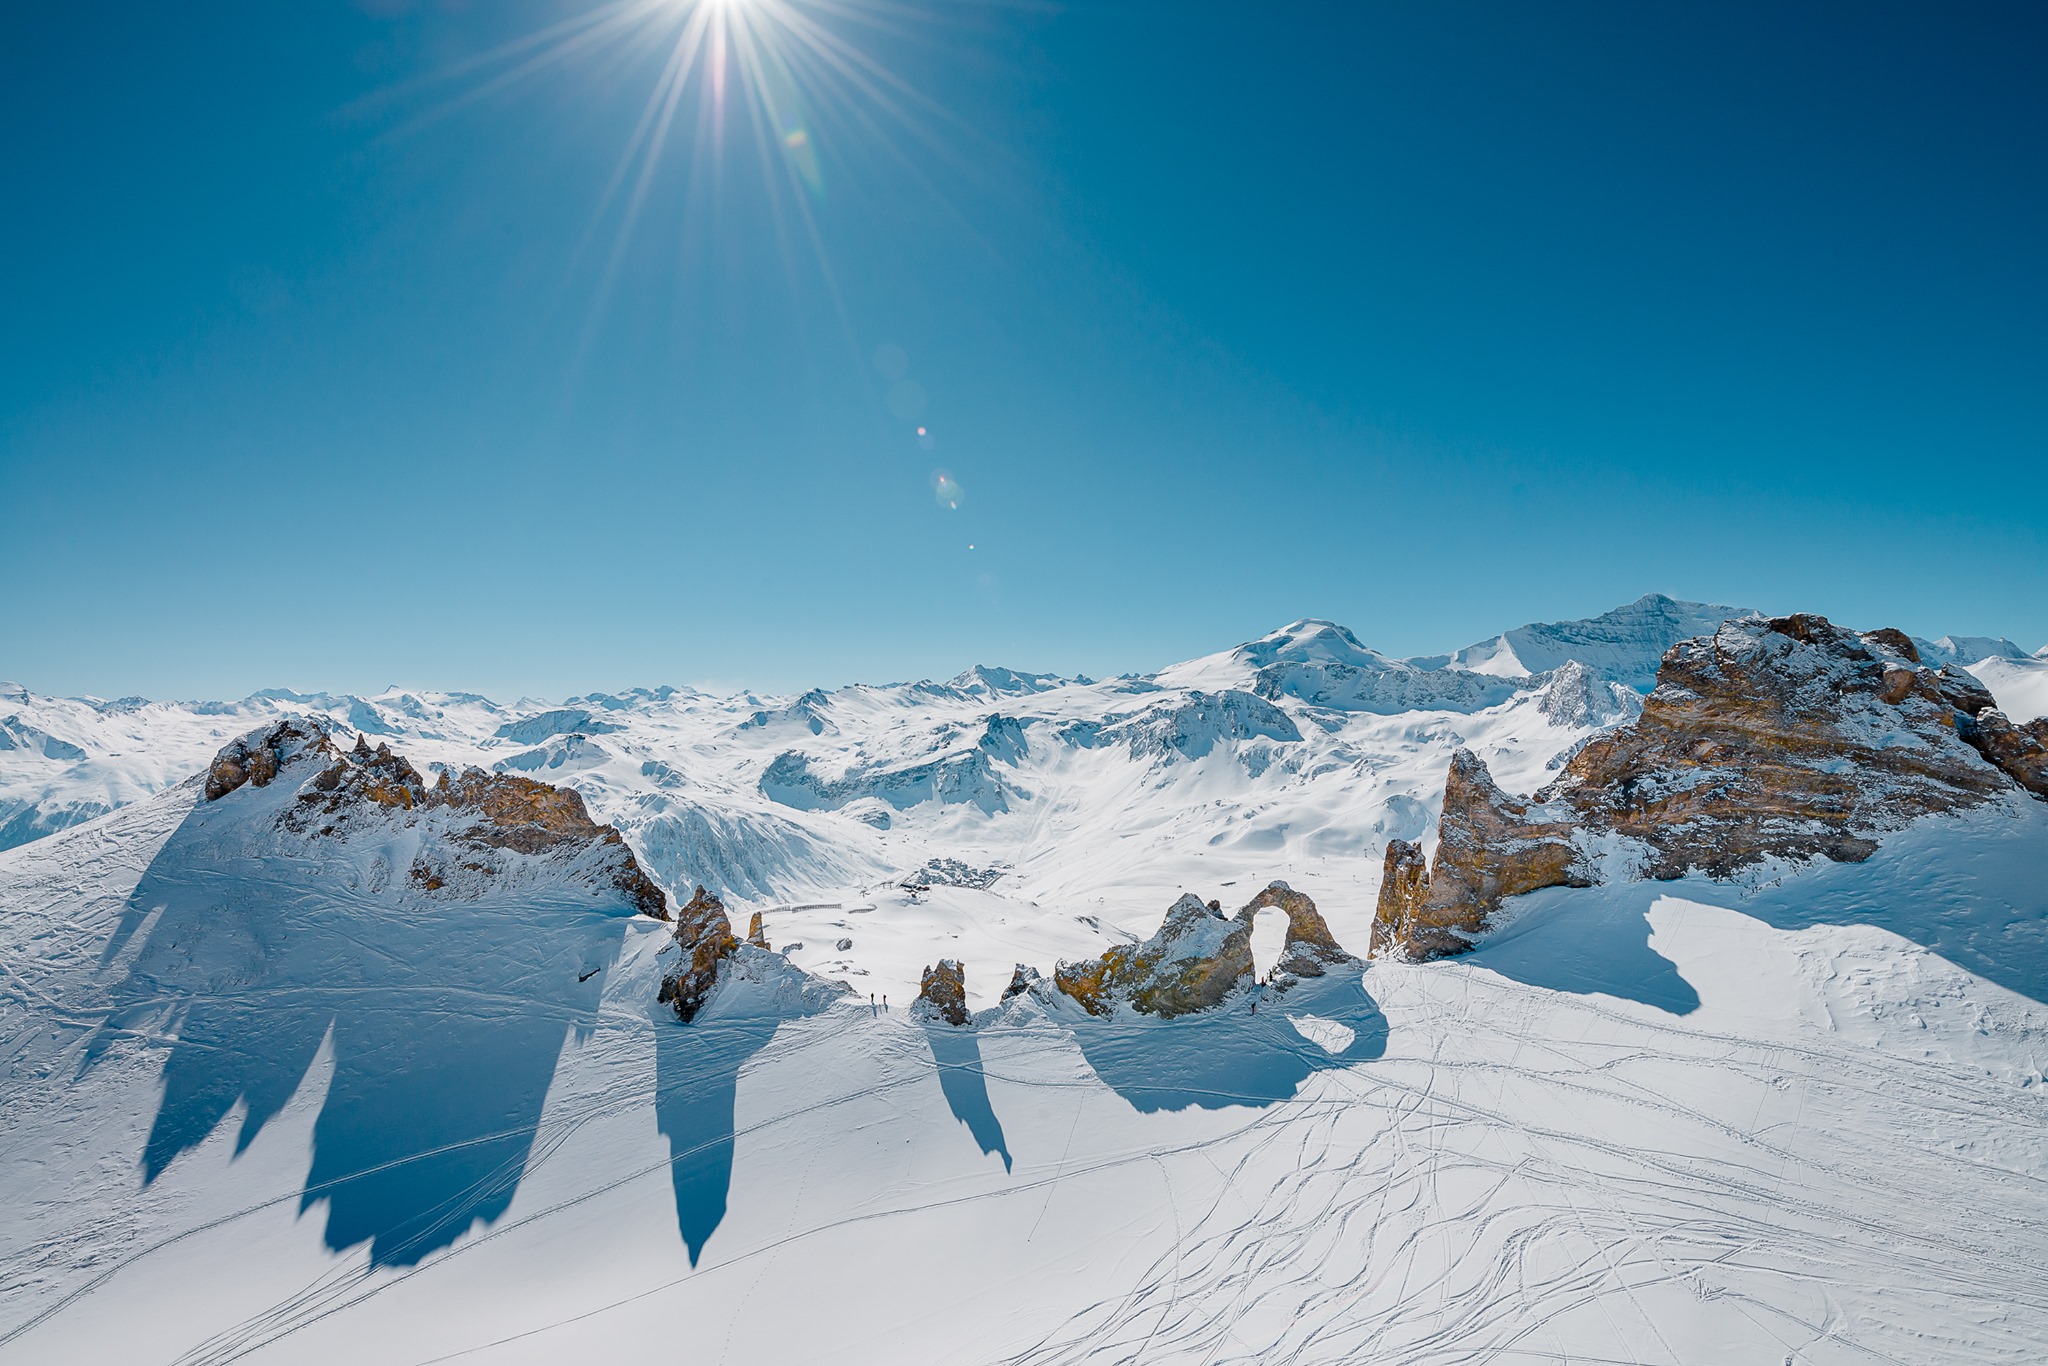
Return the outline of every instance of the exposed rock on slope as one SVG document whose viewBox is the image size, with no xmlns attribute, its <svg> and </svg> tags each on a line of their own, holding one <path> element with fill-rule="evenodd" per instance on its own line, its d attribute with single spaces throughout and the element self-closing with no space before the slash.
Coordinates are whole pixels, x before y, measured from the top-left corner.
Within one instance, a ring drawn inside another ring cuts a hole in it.
<svg viewBox="0 0 2048 1366">
<path fill-rule="evenodd" d="M 1214 1007 L 1234 990 L 1253 985 L 1255 969 L 1250 944 L 1257 911 L 1273 906 L 1287 913 L 1288 930 L 1276 968 L 1276 982 L 1284 986 L 1288 977 L 1319 977 L 1333 967 L 1356 961 L 1335 939 L 1312 899 L 1276 880 L 1233 916 L 1225 916 L 1219 905 L 1186 893 L 1169 909 L 1159 932 L 1140 944 L 1116 946 L 1097 959 L 1057 965 L 1053 986 L 1094 1015 L 1109 1016 L 1121 1006 L 1167 1018 Z M 1005 999 L 1031 989 L 1038 977 L 1020 965 Z"/>
<path fill-rule="evenodd" d="M 548 711 L 502 724 L 495 733 L 498 738 L 508 739 L 523 745 L 534 745 L 558 735 L 607 733 L 620 729 L 617 725 L 595 718 L 588 710 L 569 708 Z"/>
<path fill-rule="evenodd" d="M 1190 892 L 1171 905 L 1160 930 L 1141 944 L 1115 946 L 1097 959 L 1057 965 L 1054 976 L 1055 986 L 1093 1015 L 1110 1016 L 1121 1004 L 1143 1013 L 1171 1017 L 1213 1007 L 1234 989 L 1252 984 L 1251 916 L 1226 917 L 1216 903 L 1205 903 Z"/>
<path fill-rule="evenodd" d="M 276 816 L 278 829 L 316 837 L 347 835 L 367 823 L 403 822 L 421 826 L 422 838 L 408 877 L 419 891 L 457 893 L 482 886 L 478 880 L 533 871 L 493 857 L 488 851 L 503 851 L 560 868 L 578 880 L 610 886 L 644 914 L 667 919 L 666 896 L 646 875 L 616 829 L 591 821 L 578 793 L 526 779 L 471 769 L 453 779 L 445 772 L 431 788 L 408 761 L 381 743 L 373 751 L 360 734 L 352 751 L 341 753 L 318 721 L 301 718 L 282 721 L 233 741 L 219 752 L 204 778 L 205 800 L 218 802 L 246 786 L 261 788 L 302 768 L 308 770 L 289 805 Z"/>
<path fill-rule="evenodd" d="M 1211 693 L 1194 690 L 1135 713 L 1109 717 L 1096 734 L 1096 743 L 1124 745 L 1137 757 L 1168 762 L 1205 757 L 1221 742 L 1266 739 L 1290 744 L 1303 739 L 1297 726 L 1283 711 L 1258 696 L 1234 689 Z"/>
<path fill-rule="evenodd" d="M 1564 728 L 1608 725 L 1631 718 L 1641 711 L 1640 695 L 1624 684 L 1602 679 L 1588 666 L 1576 660 L 1568 660 L 1549 675 L 1539 691 L 1538 709 L 1551 724 Z"/>
<path fill-rule="evenodd" d="M 306 754 L 329 758 L 337 754 L 325 730 L 313 721 L 286 721 L 232 741 L 220 751 L 207 771 L 203 789 L 206 801 L 215 801 L 247 784 L 264 788 L 276 777 L 281 768 Z"/>
<path fill-rule="evenodd" d="M 933 967 L 926 968 L 922 975 L 920 993 L 913 1005 L 913 1014 L 920 1018 L 935 1018 L 955 1027 L 966 1025 L 969 1021 L 964 988 L 964 969 L 958 960 L 944 959 Z"/>
<path fill-rule="evenodd" d="M 2009 787 L 2007 780 L 1963 739 L 1992 699 L 1972 677 L 1945 668 L 1937 673 L 1921 667 L 1909 641 L 1891 630 L 1863 636 L 1803 613 L 1764 622 L 1727 623 L 1716 635 L 1683 642 L 1669 652 L 1639 722 L 1586 745 L 1551 788 L 1588 826 L 1639 838 L 1651 851 L 1648 874 L 1670 879 L 1693 867 L 1719 878 L 1770 856 L 1860 861 L 1876 849 L 1871 837 L 1923 815 L 1973 806 Z"/>
<path fill-rule="evenodd" d="M 685 1024 L 693 1020 L 717 985 L 721 964 L 732 957 L 738 946 L 723 902 L 699 885 L 692 898 L 675 912 L 675 937 L 682 951 L 681 963 L 662 978 L 657 1002 L 670 1005 Z"/>
<path fill-rule="evenodd" d="M 1503 897 L 1562 883 L 1586 885 L 1587 880 L 1573 871 L 1578 857 L 1564 813 L 1536 812 L 1501 791 L 1476 755 L 1462 748 L 1453 755 L 1448 774 L 1435 868 L 1424 873 L 1420 849 L 1406 840 L 1390 840 L 1370 952 L 1377 956 L 1396 945 L 1413 958 L 1429 958 L 1460 952 Z"/>
<path fill-rule="evenodd" d="M 2048 718 L 2038 718 L 2021 725 L 2015 725 L 2001 711 L 1986 709 L 1978 714 L 1974 725 L 1965 736 L 1984 756 L 2036 796 L 2048 797 Z"/>
<path fill-rule="evenodd" d="M 792 751 L 778 756 L 760 777 L 760 790 L 765 796 L 784 805 L 803 810 L 836 810 L 863 798 L 878 798 L 900 811 L 927 801 L 972 804 L 987 814 L 1008 810 L 1012 787 L 993 770 L 991 754 L 979 747 L 899 767 L 880 767 L 857 764 L 838 778 L 819 777 L 807 756 Z"/>
<path fill-rule="evenodd" d="M 1240 647 L 1233 656 L 1252 669 L 1253 690 L 1264 699 L 1294 698 L 1311 706 L 1338 710 L 1392 713 L 1407 710 L 1473 711 L 1499 702 L 1515 691 L 1513 683 L 1460 670 L 1447 670 L 1419 661 L 1394 660 L 1362 644 L 1349 630 L 1328 621 L 1304 619 Z"/>
<path fill-rule="evenodd" d="M 1639 721 L 1589 742 L 1532 804 L 1500 793 L 1477 758 L 1462 750 L 1452 762 L 1436 858 L 1426 874 L 1414 845 L 1390 844 L 1372 948 L 1425 959 L 1464 951 L 1505 897 L 1551 885 L 1585 885 L 1593 845 L 1618 838 L 1648 876 L 1668 880 L 1694 869 L 1721 878 L 1770 858 L 1860 861 L 1876 850 L 1875 837 L 1927 814 L 1966 809 L 2020 785 L 2041 794 L 2047 757 L 2041 735 L 2007 722 L 1975 679 L 1956 670 L 1924 668 L 1910 639 L 1891 629 L 1859 635 L 1814 615 L 1728 621 L 1712 636 L 1683 641 L 1669 650 Z"/>
<path fill-rule="evenodd" d="M 1045 980 L 1035 967 L 1020 963 L 1015 966 L 1011 981 L 1002 994 L 1001 999 L 1006 1002 L 1032 991 Z"/>
</svg>

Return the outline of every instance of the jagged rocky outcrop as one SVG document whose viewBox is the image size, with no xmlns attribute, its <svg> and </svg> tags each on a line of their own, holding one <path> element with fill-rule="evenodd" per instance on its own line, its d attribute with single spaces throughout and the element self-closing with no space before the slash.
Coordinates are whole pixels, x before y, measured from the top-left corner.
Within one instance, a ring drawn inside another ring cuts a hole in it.
<svg viewBox="0 0 2048 1366">
<path fill-rule="evenodd" d="M 336 753 L 327 731 L 314 720 L 289 720 L 233 740 L 218 753 L 204 778 L 203 791 L 206 801 L 216 801 L 247 784 L 265 788 L 284 766 L 305 755 L 328 758 Z"/>
<path fill-rule="evenodd" d="M 1017 997 L 1031 993 L 1043 983 L 1044 979 L 1036 968 L 1019 962 L 1015 967 L 1011 981 L 1002 993 L 1001 1000 L 1007 1002 Z"/>
<path fill-rule="evenodd" d="M 1987 708 L 1979 713 L 1966 738 L 1989 760 L 2033 794 L 2048 799 L 2048 717 L 2038 718 L 2017 726 L 2001 711 Z"/>
<path fill-rule="evenodd" d="M 977 747 L 891 768 L 857 763 L 838 777 L 823 777 L 813 769 L 810 757 L 796 752 L 783 753 L 768 765 L 759 782 L 761 793 L 777 803 L 803 810 L 838 810 L 862 799 L 875 798 L 900 811 L 927 801 L 974 805 L 987 815 L 1008 810 L 1013 788 L 995 771 L 989 750 Z"/>
<path fill-rule="evenodd" d="M 617 829 L 591 820 L 579 794 L 528 779 L 471 768 L 429 786 L 410 762 L 381 743 L 373 750 L 359 733 L 352 751 L 341 752 L 318 720 L 293 717 L 232 741 L 219 752 L 202 781 L 206 801 L 217 802 L 247 786 L 263 789 L 284 775 L 300 779 L 293 800 L 277 814 L 278 829 L 315 838 L 346 836 L 369 823 L 422 822 L 423 839 L 407 876 L 419 892 L 457 894 L 480 891 L 501 876 L 530 871 L 506 863 L 491 851 L 521 855 L 581 880 L 611 887 L 643 914 L 667 919 L 667 896 L 648 878 Z"/>
<path fill-rule="evenodd" d="M 1714 634 L 1680 642 L 1667 653 L 1639 720 L 1589 741 L 1531 803 L 1502 794 L 1475 756 L 1461 750 L 1451 764 L 1436 856 L 1425 873 L 1414 845 L 1390 843 L 1371 950 L 1427 959 L 1468 949 L 1504 898 L 1551 885 L 1587 885 L 1595 846 L 1625 849 L 1645 875 L 1666 880 L 1693 871 L 1724 878 L 1769 859 L 1860 861 L 1875 851 L 1878 837 L 1924 815 L 1968 809 L 2020 787 L 2042 796 L 2048 754 L 2041 728 L 2012 726 L 1976 679 L 1951 667 L 1928 669 L 1910 638 L 1892 629 L 1858 634 L 1810 614 L 1730 620 Z"/>
<path fill-rule="evenodd" d="M 1220 903 L 1185 894 L 1169 908 L 1160 930 L 1142 943 L 1115 946 L 1098 958 L 1056 966 L 1052 986 L 1091 1014 L 1108 1017 L 1123 1008 L 1167 1018 L 1215 1007 L 1234 991 L 1252 986 L 1256 980 L 1251 938 L 1257 912 L 1270 907 L 1282 910 L 1288 917 L 1287 933 L 1272 977 L 1282 990 L 1296 978 L 1321 976 L 1334 967 L 1358 961 L 1338 944 L 1311 898 L 1276 880 L 1233 915 L 1224 915 Z M 1033 989 L 1039 979 L 1020 965 L 1005 998 Z"/>
<path fill-rule="evenodd" d="M 756 910 L 752 914 L 746 942 L 762 950 L 771 950 L 771 946 L 765 932 L 762 912 Z"/>
<path fill-rule="evenodd" d="M 452 860 L 423 848 L 411 868 L 411 878 L 428 891 L 439 891 L 455 879 L 455 871 L 489 875 L 494 865 L 462 854 L 463 850 L 505 850 L 528 856 L 597 854 L 609 875 L 608 881 L 645 915 L 668 919 L 667 897 L 643 871 L 616 828 L 591 821 L 579 793 L 526 778 L 471 768 L 455 776 L 444 770 L 430 787 L 409 762 L 382 743 L 371 751 L 359 736 L 355 750 L 313 776 L 286 819 L 296 827 L 330 835 L 366 805 L 406 811 L 449 811 L 458 817 L 445 833 L 457 852 Z"/>
<path fill-rule="evenodd" d="M 1069 731 L 1062 736 L 1072 742 L 1124 745 L 1136 757 L 1164 762 L 1204 758 L 1220 743 L 1262 739 L 1285 743 L 1299 743 L 1303 735 L 1290 717 L 1266 699 L 1241 690 L 1227 689 L 1212 693 L 1197 690 L 1153 704 L 1140 711 L 1109 717 L 1091 733 Z"/>
<path fill-rule="evenodd" d="M 956 1027 L 967 1025 L 970 1018 L 966 1003 L 963 966 L 958 960 L 944 959 L 923 971 L 919 996 L 913 1004 L 913 1016 L 924 1019 L 936 1019 Z"/>
<path fill-rule="evenodd" d="M 1508 796 L 1493 782 L 1483 762 L 1468 749 L 1455 752 L 1448 773 L 1435 867 L 1425 872 L 1419 847 L 1403 839 L 1390 840 L 1370 952 L 1376 956 L 1395 946 L 1414 958 L 1430 958 L 1463 951 L 1478 927 L 1504 897 L 1560 883 L 1586 885 L 1587 877 L 1574 871 L 1580 856 L 1571 839 L 1571 826 L 1562 815 L 1538 811 Z"/>
<path fill-rule="evenodd" d="M 658 1003 L 669 1005 L 685 1024 L 694 1019 L 717 985 L 722 964 L 733 956 L 738 947 L 723 901 L 699 885 L 691 899 L 674 913 L 674 935 L 681 950 L 681 959 L 677 966 L 664 975 L 657 996 Z"/>
<path fill-rule="evenodd" d="M 1217 902 L 1206 903 L 1190 892 L 1170 906 L 1160 930 L 1140 944 L 1114 946 L 1099 958 L 1056 966 L 1054 986 L 1092 1015 L 1110 1016 L 1121 1006 L 1167 1018 L 1217 1006 L 1231 991 L 1252 984 L 1254 969 L 1251 947 L 1251 916 L 1225 917 Z"/>
</svg>

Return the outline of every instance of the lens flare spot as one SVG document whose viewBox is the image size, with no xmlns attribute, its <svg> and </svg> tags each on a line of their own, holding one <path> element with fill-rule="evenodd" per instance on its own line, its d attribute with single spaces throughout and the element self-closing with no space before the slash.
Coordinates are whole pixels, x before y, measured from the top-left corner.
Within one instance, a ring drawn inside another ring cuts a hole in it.
<svg viewBox="0 0 2048 1366">
<path fill-rule="evenodd" d="M 928 401 L 927 393 L 922 386 L 911 380 L 900 380 L 890 386 L 886 400 L 891 413 L 900 421 L 913 422 L 921 417 Z"/>
<path fill-rule="evenodd" d="M 964 490 L 950 472 L 943 469 L 933 471 L 931 482 L 935 499 L 941 506 L 951 510 L 957 510 L 965 498 Z"/>
<path fill-rule="evenodd" d="M 909 372 L 909 359 L 904 347 L 892 342 L 885 342 L 878 346 L 874 352 L 873 365 L 882 378 L 892 382 L 904 379 Z"/>
</svg>

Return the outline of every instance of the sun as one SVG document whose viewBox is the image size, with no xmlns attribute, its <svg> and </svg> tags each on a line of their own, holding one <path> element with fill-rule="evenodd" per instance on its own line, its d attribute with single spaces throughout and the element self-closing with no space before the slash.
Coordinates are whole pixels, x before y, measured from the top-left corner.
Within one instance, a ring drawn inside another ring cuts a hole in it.
<svg viewBox="0 0 2048 1366">
<path fill-rule="evenodd" d="M 644 94 L 595 201 L 580 256 L 611 236 L 592 303 L 592 320 L 603 310 L 656 183 L 665 173 L 684 176 L 687 197 L 679 230 L 687 234 L 717 220 L 716 206 L 735 158 L 753 160 L 765 190 L 773 237 L 789 268 L 807 253 L 836 296 L 819 217 L 827 205 L 836 165 L 849 177 L 854 163 L 879 158 L 916 168 L 919 180 L 933 189 L 928 167 L 959 162 L 945 146 L 964 126 L 926 95 L 888 69 L 867 47 L 879 35 L 928 34 L 945 25 L 944 8 L 930 0 L 600 0 L 577 13 L 446 71 L 436 85 L 459 85 L 440 113 L 548 76 L 587 74 L 593 97 L 615 95 L 622 71 L 645 72 Z"/>
</svg>

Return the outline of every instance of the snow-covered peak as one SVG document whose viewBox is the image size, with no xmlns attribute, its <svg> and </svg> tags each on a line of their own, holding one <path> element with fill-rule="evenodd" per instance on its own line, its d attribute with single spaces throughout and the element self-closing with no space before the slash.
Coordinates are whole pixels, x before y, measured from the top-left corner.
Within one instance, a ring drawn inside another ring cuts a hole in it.
<svg viewBox="0 0 2048 1366">
<path fill-rule="evenodd" d="M 1915 639 L 1914 643 L 1925 662 L 1936 667 L 1945 664 L 1969 666 L 1991 658 L 2021 660 L 2032 658 L 2024 648 L 2004 637 L 1965 636 L 1948 635 L 1932 642 Z"/>
<path fill-rule="evenodd" d="M 1549 623 L 1531 623 L 1467 647 L 1443 658 L 1444 665 L 1511 679 L 1549 672 L 1573 659 L 1602 677 L 1646 692 L 1654 686 L 1657 667 L 1665 652 L 1681 640 L 1714 633 L 1726 620 L 1758 616 L 1753 609 L 1683 601 L 1653 593 L 1591 618 Z"/>
<path fill-rule="evenodd" d="M 1350 630 L 1326 619 L 1302 618 L 1232 649 L 1170 666 L 1152 677 L 1163 686 L 1219 692 L 1235 689 L 1255 690 L 1269 696 L 1296 690 L 1276 684 L 1276 679 L 1297 677 L 1304 670 L 1320 676 L 1334 670 L 1342 676 L 1408 671 L 1412 667 L 1362 644 Z"/>
<path fill-rule="evenodd" d="M 1256 668 L 1279 663 L 1342 664 L 1353 668 L 1382 669 L 1399 666 L 1397 661 L 1362 644 L 1350 630 L 1333 622 L 1321 619 L 1304 618 L 1239 647 L 1235 652 Z"/>
<path fill-rule="evenodd" d="M 976 664 L 949 681 L 951 687 L 973 696 L 1003 695 L 1008 696 L 1023 695 L 1049 691 L 1069 681 L 1053 674 L 1024 672 L 1001 667 Z"/>
</svg>

